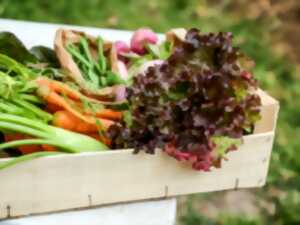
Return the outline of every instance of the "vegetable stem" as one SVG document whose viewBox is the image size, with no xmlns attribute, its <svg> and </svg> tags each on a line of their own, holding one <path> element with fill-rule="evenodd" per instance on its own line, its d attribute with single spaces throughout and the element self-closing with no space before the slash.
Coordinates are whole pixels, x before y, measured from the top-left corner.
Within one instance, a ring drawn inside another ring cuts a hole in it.
<svg viewBox="0 0 300 225">
<path fill-rule="evenodd" d="M 14 158 L 5 162 L 0 163 L 0 170 L 5 169 L 9 167 L 13 166 L 19 163 L 31 160 L 36 158 L 40 158 L 42 157 L 56 155 L 60 154 L 64 154 L 65 153 L 55 152 L 36 152 L 34 153 L 33 153 L 17 157 L 18 158 Z"/>
<path fill-rule="evenodd" d="M 71 44 L 67 46 L 67 48 L 71 55 L 86 66 L 90 68 L 91 66 L 91 64 L 81 55 L 77 52 L 76 47 L 72 44 Z"/>
<path fill-rule="evenodd" d="M 41 122 L 35 120 L 29 119 L 28 118 L 19 116 L 7 114 L 8 113 L 0 113 L 0 122 L 4 122 L 3 121 L 22 125 L 27 126 L 31 128 L 37 129 L 38 130 L 47 132 L 49 130 L 48 125 L 45 124 Z"/>
<path fill-rule="evenodd" d="M 28 101 L 33 103 L 37 103 L 37 104 L 41 103 L 41 99 L 33 95 L 27 94 L 20 94 L 20 98 L 25 101 Z"/>
<path fill-rule="evenodd" d="M 10 148 L 19 146 L 30 145 L 49 145 L 58 147 L 62 150 L 69 153 L 77 153 L 80 151 L 76 151 L 70 148 L 69 146 L 59 142 L 53 140 L 35 139 L 27 139 L 23 140 L 20 140 L 8 142 L 0 144 L 0 150 L 7 149 L 5 148 Z"/>
<path fill-rule="evenodd" d="M 42 118 L 47 121 L 51 121 L 53 118 L 54 117 L 50 114 L 42 110 L 38 107 L 21 99 L 13 99 L 12 101 L 28 110 L 32 112 L 39 117 Z"/>
<path fill-rule="evenodd" d="M 29 127 L 24 126 L 9 122 L 2 122 L 1 120 L 0 125 L 0 129 L 3 128 L 1 129 L 9 130 L 21 133 L 24 133 L 29 135 L 44 138 L 46 138 L 50 135 L 45 132 L 40 131 L 33 129 Z"/>
<path fill-rule="evenodd" d="M 104 55 L 103 43 L 103 39 L 100 37 L 97 38 L 98 50 L 98 59 L 100 68 L 100 72 L 103 73 L 107 70 L 106 59 Z"/>
</svg>

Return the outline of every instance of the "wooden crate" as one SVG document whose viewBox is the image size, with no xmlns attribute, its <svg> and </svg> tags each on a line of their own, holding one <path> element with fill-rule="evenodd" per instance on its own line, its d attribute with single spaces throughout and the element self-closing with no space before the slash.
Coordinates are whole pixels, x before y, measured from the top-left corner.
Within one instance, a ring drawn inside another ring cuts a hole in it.
<svg viewBox="0 0 300 225">
<path fill-rule="evenodd" d="M 277 116 L 279 107 L 278 102 L 259 89 L 262 102 L 262 120 L 256 124 L 254 134 L 243 137 L 244 143 L 240 146 L 238 151 L 230 152 L 228 156 L 228 161 L 223 161 L 221 169 L 214 169 L 210 172 L 198 172 L 168 156 L 162 152 L 152 155 L 141 153 L 133 156 L 132 150 L 122 150 L 93 153 L 54 156 L 38 159 L 20 164 L 14 167 L 0 171 L 0 218 L 12 217 L 94 206 L 106 204 L 167 197 L 202 192 L 207 192 L 242 188 L 259 187 L 265 185 L 273 142 Z M 0 159 L 0 163 L 5 160 L 10 159 Z"/>
<path fill-rule="evenodd" d="M 207 192 L 231 189 L 258 187 L 265 185 L 273 142 L 276 123 L 279 107 L 278 102 L 259 89 L 258 93 L 262 100 L 262 119 L 255 126 L 255 133 L 243 137 L 244 143 L 240 146 L 238 151 L 230 152 L 227 157 L 229 161 L 223 161 L 221 169 L 214 169 L 210 172 L 200 172 L 192 170 L 189 166 L 181 163 L 161 152 L 154 155 L 141 154 L 133 155 L 131 150 L 108 151 L 104 152 L 54 156 L 37 159 L 0 171 L 0 220 L 6 218 L 80 208 L 91 207 L 100 205 L 149 199 L 164 198 L 171 196 L 183 195 L 192 193 Z M 0 19 L 0 30 L 7 30 L 13 32 L 22 39 L 27 47 L 37 44 L 45 45 L 51 47 L 55 30 L 63 25 L 45 24 Z M 131 32 L 101 29 L 66 26 L 75 29 L 82 30 L 94 35 L 101 33 L 104 38 L 129 40 Z M 0 159 L 0 163 L 4 161 L 9 159 Z M 33 34 L 42 34 L 42 38 L 38 35 Z"/>
</svg>

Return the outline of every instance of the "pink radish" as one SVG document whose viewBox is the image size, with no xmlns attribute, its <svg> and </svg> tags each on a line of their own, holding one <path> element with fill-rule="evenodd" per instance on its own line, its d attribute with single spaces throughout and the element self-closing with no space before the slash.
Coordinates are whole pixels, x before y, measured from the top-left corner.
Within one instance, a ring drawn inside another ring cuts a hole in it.
<svg viewBox="0 0 300 225">
<path fill-rule="evenodd" d="M 146 51 L 145 46 L 147 44 L 156 44 L 158 40 L 157 36 L 151 29 L 147 28 L 143 28 L 136 30 L 132 37 L 131 40 L 130 46 L 132 51 L 138 54 L 145 54 Z"/>
<path fill-rule="evenodd" d="M 116 41 L 114 44 L 118 55 L 123 54 L 121 53 L 126 53 L 130 52 L 130 47 L 123 41 Z"/>
<path fill-rule="evenodd" d="M 128 71 L 124 62 L 119 60 L 118 59 L 117 65 L 120 77 L 124 80 L 127 80 L 128 76 Z"/>
</svg>

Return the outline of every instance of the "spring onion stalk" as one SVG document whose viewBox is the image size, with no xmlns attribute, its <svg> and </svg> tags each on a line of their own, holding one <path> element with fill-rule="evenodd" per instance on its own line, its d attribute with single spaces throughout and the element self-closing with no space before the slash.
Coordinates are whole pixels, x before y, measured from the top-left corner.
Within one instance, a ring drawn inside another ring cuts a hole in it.
<svg viewBox="0 0 300 225">
<path fill-rule="evenodd" d="M 58 147 L 61 151 L 73 153 L 88 152 L 96 151 L 107 150 L 107 146 L 100 142 L 88 136 L 73 132 L 69 131 L 56 127 L 34 120 L 20 116 L 12 115 L 4 113 L 0 113 L 0 130 L 4 130 L 26 134 L 38 138 L 36 139 L 29 139 L 21 141 L 14 141 L 6 143 L 0 144 L 0 150 L 5 149 L 10 147 L 14 147 L 24 145 L 43 144 L 47 144 L 56 147 Z"/>
<path fill-rule="evenodd" d="M 25 101 L 31 102 L 32 103 L 41 104 L 42 102 L 42 100 L 38 97 L 33 95 L 27 94 L 21 94 L 19 95 L 20 99 L 21 99 Z"/>
<path fill-rule="evenodd" d="M 11 167 L 15 165 L 23 162 L 33 160 L 31 159 L 39 158 L 47 156 L 51 156 L 60 154 L 64 154 L 60 152 L 36 152 L 34 153 L 33 153 L 17 157 L 18 158 L 13 158 L 7 161 L 3 162 L 0 163 L 0 170 L 5 169 L 9 167 Z"/>
<path fill-rule="evenodd" d="M 25 109 L 31 112 L 37 116 L 38 117 L 43 118 L 43 120 L 47 121 L 51 121 L 53 118 L 54 117 L 50 114 L 44 111 L 38 107 L 28 102 L 21 99 L 13 99 L 12 101 L 18 105 L 19 105 Z"/>
</svg>

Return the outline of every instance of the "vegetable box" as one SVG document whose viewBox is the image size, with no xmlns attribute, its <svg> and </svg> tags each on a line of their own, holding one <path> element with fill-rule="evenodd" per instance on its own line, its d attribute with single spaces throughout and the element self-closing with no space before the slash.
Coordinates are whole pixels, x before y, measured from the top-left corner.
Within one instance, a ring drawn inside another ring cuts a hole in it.
<svg viewBox="0 0 300 225">
<path fill-rule="evenodd" d="M 30 161 L 0 171 L 0 219 L 66 210 L 91 207 L 101 205 L 150 199 L 166 198 L 174 196 L 231 189 L 262 187 L 266 181 L 271 154 L 279 106 L 278 102 L 261 90 L 257 90 L 262 102 L 261 113 L 262 119 L 255 124 L 254 133 L 243 137 L 243 143 L 237 151 L 233 151 L 226 155 L 227 160 L 223 160 L 221 169 L 213 169 L 209 172 L 197 171 L 191 169 L 189 165 L 179 163 L 174 159 L 159 151 L 155 155 L 151 155 L 143 153 L 133 154 L 133 150 L 117 150 L 95 153 L 89 153 L 51 156 Z M 41 24 L 1 20 L 0 24 L 3 30 L 9 30 L 18 34 L 21 39 L 24 34 L 24 42 L 29 45 L 33 41 L 42 40 L 43 44 L 49 45 L 52 41 L 55 29 L 59 27 L 58 25 Z M 104 30 L 104 32 L 108 37 L 111 31 L 113 38 L 122 39 L 128 37 L 129 32 Z M 102 31 L 98 29 L 90 29 L 95 33 Z M 39 40 L 29 40 L 29 34 L 33 37 Z M 11 160 L 3 157 L 0 162 Z M 89 28 L 78 28 L 85 30 Z M 37 36 L 31 34 L 36 32 Z"/>
</svg>

